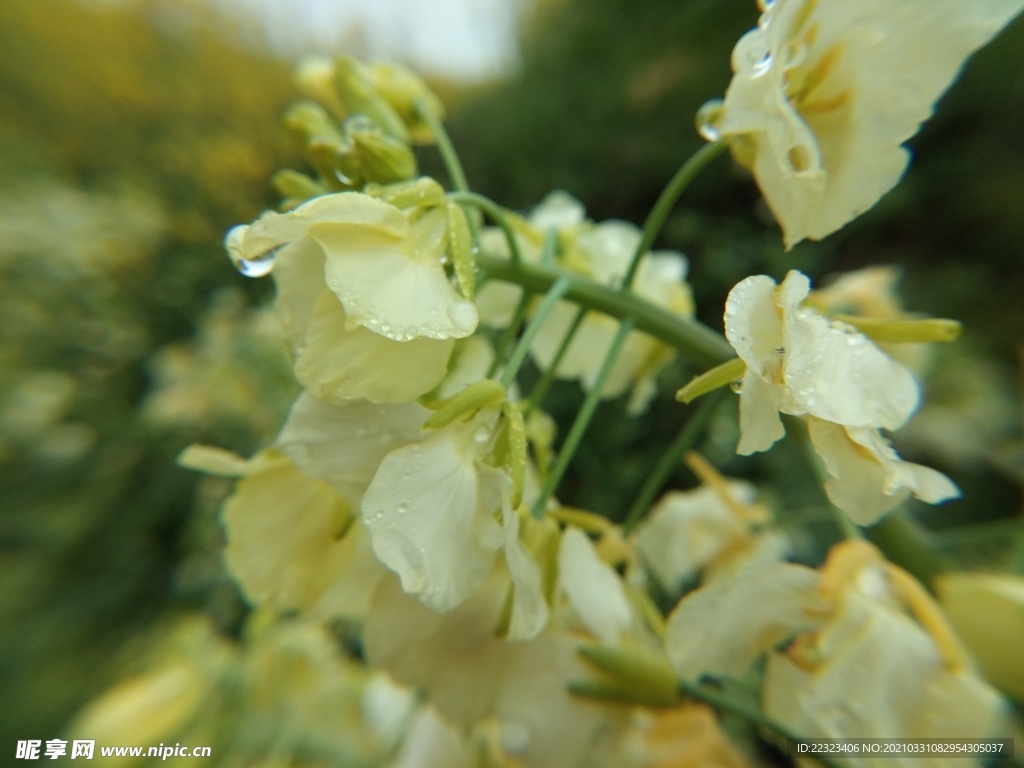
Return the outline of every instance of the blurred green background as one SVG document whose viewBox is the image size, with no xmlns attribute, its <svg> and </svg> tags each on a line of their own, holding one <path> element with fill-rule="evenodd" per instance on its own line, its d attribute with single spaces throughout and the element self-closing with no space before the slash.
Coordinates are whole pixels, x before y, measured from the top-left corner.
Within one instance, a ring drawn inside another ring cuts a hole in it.
<svg viewBox="0 0 1024 768">
<path fill-rule="evenodd" d="M 238 42 L 253 36 L 197 2 L 80 3 L 75 0 L 5 0 L 0 5 L 0 285 L 0 690 L 6 692 L 0 743 L 58 736 L 71 713 L 129 666 L 133 648 L 177 612 L 203 610 L 230 633 L 246 611 L 220 564 L 216 509 L 228 486 L 178 469 L 173 458 L 189 442 L 207 442 L 246 454 L 271 439 L 296 390 L 283 349 L 264 308 L 272 287 L 234 274 L 219 243 L 226 229 L 276 204 L 266 179 L 277 167 L 302 167 L 278 119 L 293 98 L 289 61 Z M 871 211 L 830 239 L 783 252 L 778 232 L 747 174 L 722 158 L 688 191 L 659 244 L 685 251 L 701 317 L 720 328 L 723 296 L 748 274 L 802 268 L 815 278 L 872 264 L 899 264 L 907 309 L 965 321 L 963 340 L 937 351 L 925 381 L 928 404 L 896 441 L 903 454 L 948 472 L 965 490 L 965 498 L 940 508 L 913 510 L 934 533 L 933 543 L 964 564 L 1024 570 L 1020 491 L 1024 475 L 1021 400 L 1024 376 L 1024 25 L 1020 19 L 975 58 L 912 145 L 916 158 L 904 182 Z M 701 143 L 692 126 L 695 109 L 728 85 L 730 48 L 757 19 L 753 0 L 536 0 L 522 11 L 521 66 L 504 80 L 436 83 L 450 109 L 449 126 L 473 188 L 514 209 L 527 210 L 553 188 L 566 189 L 586 203 L 590 217 L 642 220 L 667 178 Z M 651 463 L 687 416 L 670 395 L 692 372 L 679 363 L 661 375 L 662 399 L 643 420 L 626 420 L 621 402 L 605 404 L 561 496 L 571 502 L 620 517 Z M 821 495 L 790 446 L 750 460 L 734 458 L 734 407 L 723 408 L 702 449 L 727 472 L 764 482 L 785 475 L 787 483 L 770 488 L 780 508 L 812 511 Z M 578 400 L 575 384 L 555 388 L 549 407 L 564 424 Z M 432 149 L 419 152 L 423 171 L 444 175 Z M 175 5 L 187 6 L 189 23 L 175 23 Z M 693 483 L 681 469 L 675 483 Z"/>
</svg>

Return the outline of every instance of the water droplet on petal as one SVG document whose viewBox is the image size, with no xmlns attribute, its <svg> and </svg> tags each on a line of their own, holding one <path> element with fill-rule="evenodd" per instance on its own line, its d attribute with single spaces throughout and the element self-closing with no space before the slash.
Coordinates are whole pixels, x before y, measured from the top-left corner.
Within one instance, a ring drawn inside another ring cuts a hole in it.
<svg viewBox="0 0 1024 768">
<path fill-rule="evenodd" d="M 485 426 L 480 426 L 474 434 L 475 441 L 480 444 L 486 443 L 491 434 L 491 430 Z"/>
<path fill-rule="evenodd" d="M 731 381 L 729 386 L 732 392 L 739 394 L 743 393 L 742 392 L 742 379 L 738 379 Z"/>
<path fill-rule="evenodd" d="M 858 333 L 856 334 L 851 334 L 847 336 L 846 341 L 847 345 L 852 346 L 850 347 L 858 346 L 864 343 L 865 339 L 864 335 Z"/>
<path fill-rule="evenodd" d="M 724 110 L 723 101 L 716 99 L 707 102 L 699 109 L 696 118 L 696 127 L 698 132 L 705 140 L 713 142 L 721 139 L 720 125 Z"/>
<path fill-rule="evenodd" d="M 229 255 L 233 264 L 240 274 L 247 277 L 256 278 L 266 276 L 272 271 L 276 255 L 280 246 L 268 250 L 254 258 L 250 259 L 243 258 L 238 251 L 229 248 Z"/>
<path fill-rule="evenodd" d="M 399 516 L 405 514 L 408 510 L 408 505 L 404 502 L 397 505 L 396 512 Z"/>
</svg>

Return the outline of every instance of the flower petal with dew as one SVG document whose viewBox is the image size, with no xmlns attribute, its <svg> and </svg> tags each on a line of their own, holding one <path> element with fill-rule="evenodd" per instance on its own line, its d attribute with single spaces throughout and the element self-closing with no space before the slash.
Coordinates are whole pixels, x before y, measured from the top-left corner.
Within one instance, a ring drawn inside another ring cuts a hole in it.
<svg viewBox="0 0 1024 768">
<path fill-rule="evenodd" d="M 907 0 L 896 5 L 886 0 L 780 0 L 764 4 L 758 27 L 744 35 L 733 52 L 732 65 L 735 74 L 722 103 L 712 110 L 715 114 L 704 133 L 732 140 L 735 157 L 752 170 L 768 203 L 782 227 L 787 247 L 805 238 L 821 239 L 868 209 L 899 181 L 909 162 L 909 152 L 902 146 L 933 113 L 934 104 L 955 78 L 967 57 L 997 34 L 1024 6 L 1023 0 Z"/>
<path fill-rule="evenodd" d="M 358 326 L 351 328 L 343 306 L 335 293 L 328 288 L 324 275 L 326 258 L 322 249 L 309 238 L 303 237 L 281 248 L 276 255 L 273 275 L 278 289 L 275 307 L 294 355 L 296 377 L 319 398 L 335 402 L 358 398 L 388 403 L 408 402 L 434 389 L 445 375 L 455 339 L 416 338 L 399 342 Z"/>
<path fill-rule="evenodd" d="M 324 273 L 328 287 L 335 293 L 345 310 L 348 328 L 360 326 L 393 340 L 404 341 L 414 338 L 446 339 L 467 337 L 476 328 L 477 314 L 472 302 L 459 297 L 444 271 L 443 258 L 447 233 L 443 208 L 403 211 L 378 199 L 353 191 L 320 196 L 285 214 L 267 212 L 251 225 L 231 230 L 226 243 L 236 263 L 252 263 L 283 246 L 298 242 L 318 247 L 325 257 Z"/>
<path fill-rule="evenodd" d="M 431 609 L 445 612 L 455 607 L 476 590 L 491 571 L 497 550 L 502 546 L 502 530 L 493 515 L 501 509 L 503 488 L 500 471 L 479 464 L 477 435 L 488 441 L 491 427 L 479 417 L 467 423 L 455 423 L 426 437 L 423 441 L 394 450 L 383 460 L 363 499 L 362 514 L 372 538 L 375 553 L 384 564 L 400 576 L 404 590 L 417 595 Z"/>
<path fill-rule="evenodd" d="M 932 505 L 959 496 L 961 492 L 950 479 L 934 469 L 902 460 L 878 430 L 859 428 L 848 428 L 810 417 L 808 421 L 809 435 L 815 450 L 822 459 L 831 478 L 824 485 L 830 500 L 860 525 L 870 525 L 912 495 Z"/>
<path fill-rule="evenodd" d="M 423 424 L 432 412 L 415 403 L 378 404 L 363 400 L 355 400 L 336 405 L 323 402 L 305 391 L 294 404 L 289 416 L 276 441 L 276 446 L 294 462 L 297 467 L 310 476 L 325 480 L 356 510 L 359 506 L 363 495 L 385 457 L 392 451 L 421 439 Z"/>
<path fill-rule="evenodd" d="M 809 293 L 809 280 L 798 271 L 790 271 L 779 287 L 768 276 L 754 276 L 741 281 L 728 295 L 725 313 L 725 335 L 747 367 L 742 384 L 740 408 L 741 438 L 738 453 L 747 454 L 766 449 L 785 433 L 777 414 L 810 415 L 847 426 L 899 428 L 909 417 L 919 402 L 919 389 L 910 372 L 887 356 L 863 335 L 840 324 L 833 323 L 810 308 L 799 306 Z"/>
</svg>

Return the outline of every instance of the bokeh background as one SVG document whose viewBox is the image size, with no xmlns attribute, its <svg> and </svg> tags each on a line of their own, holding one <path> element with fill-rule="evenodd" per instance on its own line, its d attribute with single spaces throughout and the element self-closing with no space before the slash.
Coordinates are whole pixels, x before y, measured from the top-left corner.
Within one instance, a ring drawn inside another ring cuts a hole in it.
<svg viewBox="0 0 1024 768">
<path fill-rule="evenodd" d="M 224 231 L 277 203 L 267 180 L 274 169 L 303 166 L 280 123 L 281 112 L 298 95 L 289 78 L 293 62 L 308 52 L 394 57 L 424 70 L 449 107 L 449 128 L 473 188 L 514 209 L 527 210 L 552 189 L 565 189 L 584 201 L 591 217 L 642 221 L 665 181 L 701 142 L 692 126 L 696 108 L 726 88 L 730 48 L 757 17 L 753 0 L 558 0 L 278 2 L 274 0 L 4 0 L 0 5 L 0 642 L 0 750 L 23 738 L 54 739 L 81 704 L 131 668 L 139 650 L 183 613 L 205 612 L 226 635 L 237 631 L 247 611 L 221 564 L 217 509 L 229 486 L 182 470 L 173 461 L 184 445 L 202 441 L 247 454 L 271 440 L 297 389 L 266 305 L 273 288 L 234 273 L 220 246 Z M 958 564 L 1024 572 L 1022 397 L 1024 378 L 1024 24 L 1020 19 L 974 58 L 912 145 L 916 158 L 904 182 L 875 208 L 832 238 L 786 252 L 751 179 L 727 160 L 719 160 L 685 195 L 659 245 L 687 252 L 700 315 L 718 328 L 727 289 L 748 274 L 802 268 L 816 279 L 876 263 L 903 269 L 902 294 L 908 310 L 964 320 L 963 340 L 936 351 L 924 377 L 928 404 L 896 441 L 904 456 L 934 465 L 958 481 L 966 497 L 937 509 L 910 508 L 932 545 Z M 661 375 L 662 397 L 647 418 L 627 420 L 620 402 L 604 405 L 561 495 L 575 504 L 620 517 L 656 456 L 686 416 L 670 395 L 692 372 L 679 363 Z M 734 457 L 734 406 L 721 411 L 702 448 L 725 471 L 761 482 L 813 557 L 835 535 L 822 512 L 820 492 L 789 446 L 749 460 Z M 554 389 L 550 409 L 564 422 L 579 399 L 575 384 Z M 432 149 L 419 152 L 422 169 L 444 176 Z M 682 468 L 674 483 L 693 484 Z"/>
</svg>

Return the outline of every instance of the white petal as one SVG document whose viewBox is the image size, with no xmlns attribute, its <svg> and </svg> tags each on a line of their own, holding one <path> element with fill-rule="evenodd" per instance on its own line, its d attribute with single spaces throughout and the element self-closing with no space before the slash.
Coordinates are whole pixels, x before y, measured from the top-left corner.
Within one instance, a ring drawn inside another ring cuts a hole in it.
<svg viewBox="0 0 1024 768">
<path fill-rule="evenodd" d="M 560 230 L 567 229 L 583 223 L 585 219 L 585 209 L 582 203 L 563 190 L 554 190 L 546 195 L 539 205 L 532 209 L 529 220 L 531 225 L 542 233 L 550 229 Z"/>
<path fill-rule="evenodd" d="M 793 412 L 798 415 L 807 413 L 829 421 L 853 427 L 878 427 L 896 429 L 903 425 L 917 407 L 920 397 L 918 385 L 909 371 L 887 355 L 865 336 L 854 330 L 835 326 L 825 317 L 809 309 L 799 309 L 786 315 L 786 349 L 784 371 L 785 382 L 793 394 Z"/>
<path fill-rule="evenodd" d="M 667 618 L 666 650 L 676 672 L 686 680 L 695 681 L 706 675 L 740 677 L 758 657 L 783 640 L 819 624 L 822 609 L 826 607 L 817 593 L 819 574 L 808 568 L 791 564 L 772 563 L 750 567 L 730 576 L 709 583 L 686 596 Z"/>
<path fill-rule="evenodd" d="M 513 584 L 513 594 L 512 611 L 508 634 L 508 640 L 530 640 L 537 636 L 547 623 L 549 612 L 543 593 L 540 568 L 519 539 L 519 517 L 510 504 L 504 503 L 502 513 L 505 556 Z"/>
<path fill-rule="evenodd" d="M 810 438 L 815 450 L 822 459 L 831 478 L 825 485 L 825 490 L 832 503 L 848 514 L 853 521 L 860 525 L 870 525 L 907 498 L 910 493 L 895 491 L 887 494 L 884 490 L 886 475 L 885 468 L 871 452 L 859 450 L 843 427 L 811 417 L 808 424 Z"/>
<path fill-rule="evenodd" d="M 323 249 L 326 257 L 325 274 L 327 284 L 340 300 L 345 310 L 349 325 L 361 325 L 374 332 L 398 341 L 419 337 L 438 339 L 463 338 L 475 330 L 478 320 L 474 304 L 458 296 L 441 263 L 445 244 L 430 233 L 413 233 L 401 211 L 383 203 L 370 201 L 394 211 L 393 219 L 380 226 L 368 226 L 360 222 L 338 222 L 320 223 L 310 228 L 309 234 Z M 439 226 L 443 226 L 443 214 L 437 210 Z"/>
<path fill-rule="evenodd" d="M 492 517 L 498 506 L 484 506 L 488 489 L 481 483 L 472 451 L 473 436 L 464 434 L 467 424 L 439 431 L 421 443 L 397 449 L 384 459 L 363 498 L 362 513 L 372 537 L 374 551 L 385 565 L 400 576 L 404 590 L 418 595 L 425 605 L 437 611 L 450 610 L 465 600 L 483 581 L 491 570 L 496 551 L 501 545 L 501 530 Z"/>
<path fill-rule="evenodd" d="M 296 377 L 319 398 L 335 402 L 361 398 L 383 403 L 402 403 L 411 401 L 433 390 L 446 375 L 455 340 L 416 338 L 403 342 L 394 341 L 361 327 L 346 330 L 346 316 L 336 296 L 325 288 L 317 299 L 294 363 Z"/>
<path fill-rule="evenodd" d="M 883 489 L 886 493 L 894 493 L 906 488 L 917 498 L 927 503 L 934 504 L 960 496 L 960 490 L 949 478 L 934 469 L 902 460 L 888 442 L 877 430 L 849 429 L 847 433 L 851 440 L 874 454 L 885 465 L 886 477 Z"/>
<path fill-rule="evenodd" d="M 352 506 L 358 506 L 362 495 L 386 455 L 397 448 L 420 440 L 422 423 L 430 416 L 430 411 L 415 403 L 382 406 L 362 399 L 337 405 L 325 403 L 305 391 L 293 405 L 288 419 L 275 443 L 304 473 L 329 481 Z"/>
<path fill-rule="evenodd" d="M 637 550 L 642 559 L 670 594 L 677 594 L 683 582 L 692 578 L 717 556 L 744 539 L 747 528 L 730 510 L 713 488 L 704 487 L 692 491 L 667 493 L 656 505 L 637 529 Z"/>
<path fill-rule="evenodd" d="M 577 528 L 567 528 L 563 533 L 558 562 L 560 584 L 572 607 L 584 625 L 603 643 L 616 644 L 620 634 L 628 629 L 632 623 L 632 614 L 621 579 L 612 568 L 600 560 L 589 538 Z"/>
<path fill-rule="evenodd" d="M 779 416 L 779 410 L 783 403 L 786 394 L 780 386 L 767 382 L 749 368 L 744 374 L 741 387 L 739 414 L 740 437 L 737 447 L 737 454 L 748 455 L 768 449 L 786 433 Z"/>
<path fill-rule="evenodd" d="M 281 457 L 241 480 L 222 512 L 228 540 L 225 556 L 229 568 L 250 602 L 280 610 L 301 610 L 321 618 L 350 617 L 365 608 L 365 600 L 382 570 L 369 579 L 376 567 L 359 556 L 359 521 L 351 524 L 348 506 L 327 483 L 304 475 L 287 459 Z M 353 599 L 340 600 L 342 591 Z M 325 596 L 336 591 L 334 598 L 325 601 Z"/>
<path fill-rule="evenodd" d="M 739 356 L 747 365 L 748 369 L 765 378 L 771 378 L 779 363 L 780 351 L 784 346 L 782 315 L 776 300 L 776 283 L 768 276 L 760 275 L 746 278 L 732 289 L 727 298 L 725 312 L 725 335 Z"/>
</svg>

